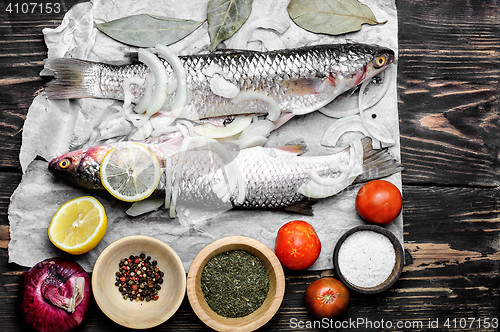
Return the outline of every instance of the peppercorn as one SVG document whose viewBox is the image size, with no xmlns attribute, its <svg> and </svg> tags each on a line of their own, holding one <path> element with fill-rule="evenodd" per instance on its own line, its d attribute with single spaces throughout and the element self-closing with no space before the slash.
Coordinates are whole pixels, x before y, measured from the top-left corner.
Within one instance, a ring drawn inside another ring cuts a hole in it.
<svg viewBox="0 0 500 332">
<path fill-rule="evenodd" d="M 156 260 L 151 261 L 151 257 L 142 253 L 139 255 L 131 255 L 127 258 L 121 259 L 118 265 L 119 271 L 115 273 L 116 277 L 116 281 L 115 285 L 121 293 L 123 298 L 126 299 L 140 301 L 149 301 L 158 299 L 158 292 L 161 288 L 160 284 L 163 283 L 163 278 L 164 274 L 159 268 Z"/>
</svg>

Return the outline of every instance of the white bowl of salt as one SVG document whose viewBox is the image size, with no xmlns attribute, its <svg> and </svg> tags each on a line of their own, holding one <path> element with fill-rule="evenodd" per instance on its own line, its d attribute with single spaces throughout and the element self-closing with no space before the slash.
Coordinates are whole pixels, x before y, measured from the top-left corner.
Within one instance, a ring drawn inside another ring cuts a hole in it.
<svg viewBox="0 0 500 332">
<path fill-rule="evenodd" d="M 360 225 L 349 230 L 340 237 L 335 247 L 333 260 L 335 268 L 339 277 L 346 286 L 359 293 L 368 294 L 372 294 L 381 292 L 391 287 L 398 279 L 402 271 L 404 264 L 404 252 L 401 243 L 393 233 L 382 227 L 374 225 Z"/>
</svg>

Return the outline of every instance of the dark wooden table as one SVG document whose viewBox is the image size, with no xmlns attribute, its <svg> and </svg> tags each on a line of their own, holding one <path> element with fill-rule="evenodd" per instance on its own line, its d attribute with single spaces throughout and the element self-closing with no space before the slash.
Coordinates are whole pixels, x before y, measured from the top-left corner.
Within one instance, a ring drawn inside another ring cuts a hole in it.
<svg viewBox="0 0 500 332">
<path fill-rule="evenodd" d="M 351 304 L 339 321 L 353 323 L 343 330 L 411 331 L 428 330 L 438 324 L 439 330 L 482 331 L 497 331 L 500 306 L 500 189 L 500 127 L 499 112 L 500 76 L 500 2 L 495 0 L 397 0 L 399 20 L 399 36 L 398 83 L 402 162 L 405 168 L 403 178 L 405 254 L 407 262 L 400 279 L 390 290 L 375 296 L 352 295 Z M 8 200 L 22 178 L 18 159 L 23 122 L 33 98 L 46 82 L 38 76 L 46 56 L 46 49 L 42 36 L 42 28 L 59 26 L 64 13 L 80 0 L 61 0 L 61 12 L 49 14 L 9 14 L 6 10 L 9 3 L 16 4 L 14 0 L 4 0 L 0 7 L 0 245 L 0 331 L 26 331 L 17 307 L 20 273 L 27 269 L 8 262 L 9 222 L 7 216 Z M 286 296 L 278 313 L 262 330 L 297 330 L 314 320 L 305 307 L 303 296 L 308 285 L 318 277 L 334 275 L 333 270 L 311 273 L 286 273 Z M 186 298 L 179 311 L 167 322 L 153 330 L 207 330 L 206 326 L 196 318 Z M 120 331 L 124 329 L 107 318 L 93 301 L 87 317 L 78 331 Z"/>
</svg>

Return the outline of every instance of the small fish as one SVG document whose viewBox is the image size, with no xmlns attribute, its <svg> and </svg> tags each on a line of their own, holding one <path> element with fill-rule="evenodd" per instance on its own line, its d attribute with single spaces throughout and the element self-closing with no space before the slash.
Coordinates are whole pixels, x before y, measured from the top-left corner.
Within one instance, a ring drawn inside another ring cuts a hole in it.
<svg viewBox="0 0 500 332">
<path fill-rule="evenodd" d="M 249 51 L 220 51 L 207 54 L 192 55 L 179 57 L 186 72 L 187 101 L 181 114 L 183 118 L 194 120 L 241 114 L 268 114 L 270 109 L 277 106 L 281 111 L 296 114 L 305 114 L 316 110 L 326 105 L 342 93 L 377 75 L 395 60 L 394 52 L 390 49 L 374 45 L 353 43 L 311 46 L 294 49 L 265 52 Z M 46 92 L 49 99 L 87 98 L 88 97 L 124 100 L 124 93 L 122 84 L 126 78 L 135 77 L 144 79 L 150 71 L 145 64 L 139 63 L 118 66 L 68 58 L 46 59 L 45 65 L 56 78 L 46 86 Z M 225 85 L 232 86 L 237 93 L 234 98 L 215 93 L 211 85 L 222 80 Z M 131 85 L 132 102 L 138 104 L 144 96 L 145 84 L 141 86 Z M 176 82 L 172 67 L 163 59 L 170 85 Z M 164 106 L 168 109 L 169 102 L 175 99 L 175 91 L 169 95 Z M 255 98 L 255 93 L 259 94 L 263 98 Z M 245 92 L 253 94 L 245 98 Z"/>
<path fill-rule="evenodd" d="M 166 168 L 166 154 L 161 142 L 150 140 L 142 143 L 150 149 L 160 162 L 163 172 L 157 193 L 165 195 L 165 189 L 172 193 L 179 160 L 183 160 L 177 196 L 179 201 L 198 203 L 210 206 L 221 206 L 225 204 L 235 208 L 270 209 L 281 209 L 309 215 L 313 214 L 309 203 L 314 202 L 299 192 L 302 185 L 311 181 L 310 174 L 311 170 L 316 171 L 318 175 L 324 178 L 338 178 L 339 172 L 331 169 L 331 163 L 348 165 L 351 157 L 351 149 L 347 148 L 333 154 L 321 156 L 302 156 L 304 145 L 297 145 L 273 148 L 257 147 L 243 149 L 234 154 L 234 159 L 229 161 L 224 159 L 218 154 L 206 149 L 189 149 L 181 159 L 179 151 L 174 152 L 170 158 L 171 169 Z M 70 152 L 49 161 L 48 169 L 58 177 L 78 186 L 89 189 L 103 189 L 100 178 L 100 165 L 104 156 L 111 148 L 122 146 L 126 142 L 121 142 L 111 145 L 103 145 Z M 370 137 L 361 139 L 363 154 L 363 171 L 354 181 L 361 182 L 390 175 L 401 170 L 401 166 L 386 149 L 373 150 Z M 221 194 L 220 183 L 226 183 L 224 168 L 229 162 L 236 166 L 244 185 L 244 198 L 240 201 L 237 189 L 230 191 L 225 195 Z M 166 172 L 170 172 L 170 177 L 166 177 Z M 171 179 L 170 184 L 165 180 Z"/>
</svg>

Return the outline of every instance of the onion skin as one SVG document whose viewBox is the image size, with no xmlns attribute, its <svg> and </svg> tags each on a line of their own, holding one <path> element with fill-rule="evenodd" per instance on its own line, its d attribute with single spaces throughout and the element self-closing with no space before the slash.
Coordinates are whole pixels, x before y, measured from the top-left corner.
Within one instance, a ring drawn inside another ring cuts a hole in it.
<svg viewBox="0 0 500 332">
<path fill-rule="evenodd" d="M 22 316 L 28 325 L 36 331 L 45 332 L 64 332 L 69 331 L 79 326 L 83 320 L 90 304 L 90 277 L 80 265 L 73 261 L 61 258 L 51 258 L 40 262 L 22 275 L 21 286 L 21 295 L 20 303 Z M 65 310 L 52 304 L 44 297 L 43 293 L 49 292 L 55 285 L 59 290 L 59 294 L 66 298 L 71 298 L 76 281 L 78 277 L 83 277 L 85 281 L 84 289 L 83 293 L 84 297 L 71 314 Z"/>
</svg>

